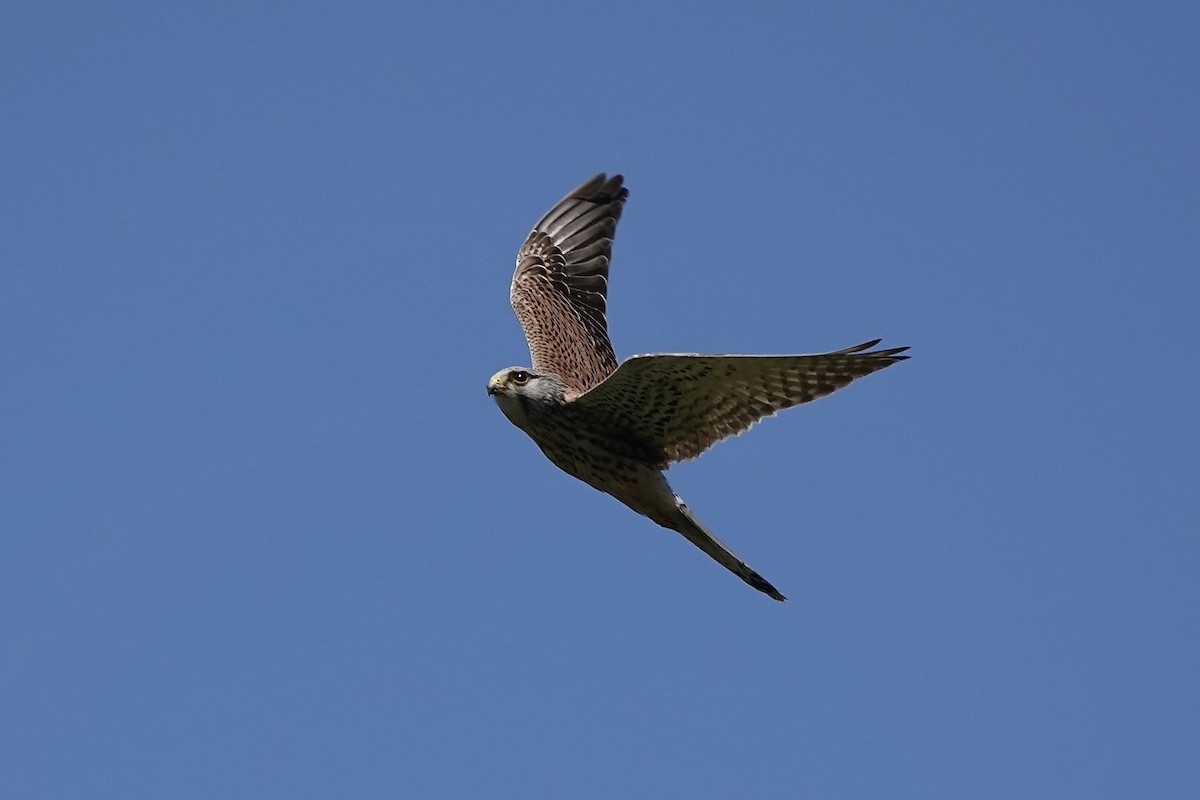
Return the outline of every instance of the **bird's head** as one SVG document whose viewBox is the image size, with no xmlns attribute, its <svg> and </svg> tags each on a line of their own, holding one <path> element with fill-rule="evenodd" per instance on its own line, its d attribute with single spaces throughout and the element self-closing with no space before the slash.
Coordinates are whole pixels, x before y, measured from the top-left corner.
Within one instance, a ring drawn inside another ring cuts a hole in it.
<svg viewBox="0 0 1200 800">
<path fill-rule="evenodd" d="M 562 379 L 555 375 L 524 367 L 509 367 L 498 372 L 487 382 L 487 391 L 495 400 L 507 417 L 519 427 L 524 427 L 524 422 L 528 415 L 548 406 L 561 405 L 564 401 L 566 387 Z"/>
</svg>

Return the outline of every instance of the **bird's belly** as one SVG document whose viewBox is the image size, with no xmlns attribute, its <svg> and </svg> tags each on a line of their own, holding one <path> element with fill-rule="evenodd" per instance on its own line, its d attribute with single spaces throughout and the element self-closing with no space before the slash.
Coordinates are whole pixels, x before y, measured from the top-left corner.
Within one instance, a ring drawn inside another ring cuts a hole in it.
<svg viewBox="0 0 1200 800">
<path fill-rule="evenodd" d="M 635 483 L 642 472 L 657 472 L 640 461 L 625 456 L 620 456 L 584 440 L 544 443 L 535 439 L 548 459 L 565 472 L 602 491 L 611 491 L 614 484 Z"/>
<path fill-rule="evenodd" d="M 629 455 L 614 452 L 598 437 L 593 437 L 579 431 L 553 425 L 531 427 L 527 432 L 550 461 L 567 473 L 599 488 L 598 484 L 612 477 L 636 472 L 640 468 L 644 470 L 647 466 Z"/>
<path fill-rule="evenodd" d="M 549 460 L 563 471 L 596 489 L 612 496 L 638 513 L 649 517 L 657 523 L 671 527 L 668 522 L 674 507 L 674 495 L 658 467 L 633 457 L 614 452 L 587 438 L 572 435 L 562 436 L 557 431 L 545 438 L 530 434 Z"/>
</svg>

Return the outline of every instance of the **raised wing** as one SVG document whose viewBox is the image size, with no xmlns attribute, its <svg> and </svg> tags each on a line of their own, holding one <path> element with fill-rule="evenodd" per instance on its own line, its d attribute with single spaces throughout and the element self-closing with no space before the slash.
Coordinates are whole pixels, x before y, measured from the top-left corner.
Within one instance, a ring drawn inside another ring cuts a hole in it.
<svg viewBox="0 0 1200 800">
<path fill-rule="evenodd" d="M 781 410 L 825 396 L 857 379 L 904 359 L 907 347 L 869 351 L 881 341 L 877 340 L 827 354 L 770 356 L 661 354 L 636 356 L 626 360 L 606 380 L 572 403 L 582 414 L 595 415 L 615 430 L 626 432 L 661 457 L 660 467 L 698 456 L 717 442 L 748 429 L 754 423 Z"/>
<path fill-rule="evenodd" d="M 534 227 L 519 252 L 510 291 L 511 304 L 526 335 L 534 369 L 559 375 L 575 393 L 582 393 L 603 381 L 618 366 L 608 334 L 605 314 L 608 272 L 613 238 L 628 190 L 624 188 L 621 174 L 608 178 L 603 172 L 578 187 L 554 206 Z"/>
</svg>

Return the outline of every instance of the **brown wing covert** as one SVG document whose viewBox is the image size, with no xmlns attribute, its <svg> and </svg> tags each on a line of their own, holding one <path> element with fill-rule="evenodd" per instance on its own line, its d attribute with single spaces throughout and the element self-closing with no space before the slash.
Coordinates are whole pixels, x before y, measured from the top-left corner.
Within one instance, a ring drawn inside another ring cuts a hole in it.
<svg viewBox="0 0 1200 800">
<path fill-rule="evenodd" d="M 562 198 L 533 228 L 519 252 L 510 292 L 510 301 L 524 331 L 531 352 L 533 369 L 553 373 L 564 379 L 576 393 L 582 393 L 604 380 L 618 365 L 608 334 L 605 314 L 608 273 L 616 227 L 628 192 L 620 175 L 607 177 L 603 172 Z"/>
<path fill-rule="evenodd" d="M 662 455 L 661 467 L 697 456 L 722 439 L 741 433 L 759 420 L 787 408 L 823 397 L 862 377 L 904 359 L 906 347 L 869 351 L 880 342 L 876 340 L 826 354 L 769 356 L 664 354 L 636 356 L 627 360 L 606 380 L 575 403 L 603 416 L 612 427 L 627 430 Z"/>
</svg>

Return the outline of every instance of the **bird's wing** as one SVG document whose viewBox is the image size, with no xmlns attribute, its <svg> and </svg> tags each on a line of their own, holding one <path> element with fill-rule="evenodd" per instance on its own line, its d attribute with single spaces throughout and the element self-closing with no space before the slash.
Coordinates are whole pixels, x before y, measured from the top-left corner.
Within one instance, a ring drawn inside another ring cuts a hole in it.
<svg viewBox="0 0 1200 800">
<path fill-rule="evenodd" d="M 623 362 L 606 380 L 570 404 L 614 429 L 631 434 L 662 457 L 659 467 L 698 456 L 717 442 L 748 429 L 754 423 L 781 410 L 825 396 L 857 379 L 904 359 L 907 347 L 870 351 L 880 340 L 825 354 L 771 356 L 662 354 L 635 356 Z"/>
<path fill-rule="evenodd" d="M 510 291 L 511 303 L 525 334 L 531 352 L 533 369 L 559 375 L 575 394 L 583 393 L 605 379 L 618 366 L 608 334 L 605 314 L 608 272 L 615 229 L 628 193 L 619 174 L 608 178 L 603 172 L 578 187 L 554 206 L 533 228 L 519 252 Z"/>
</svg>

